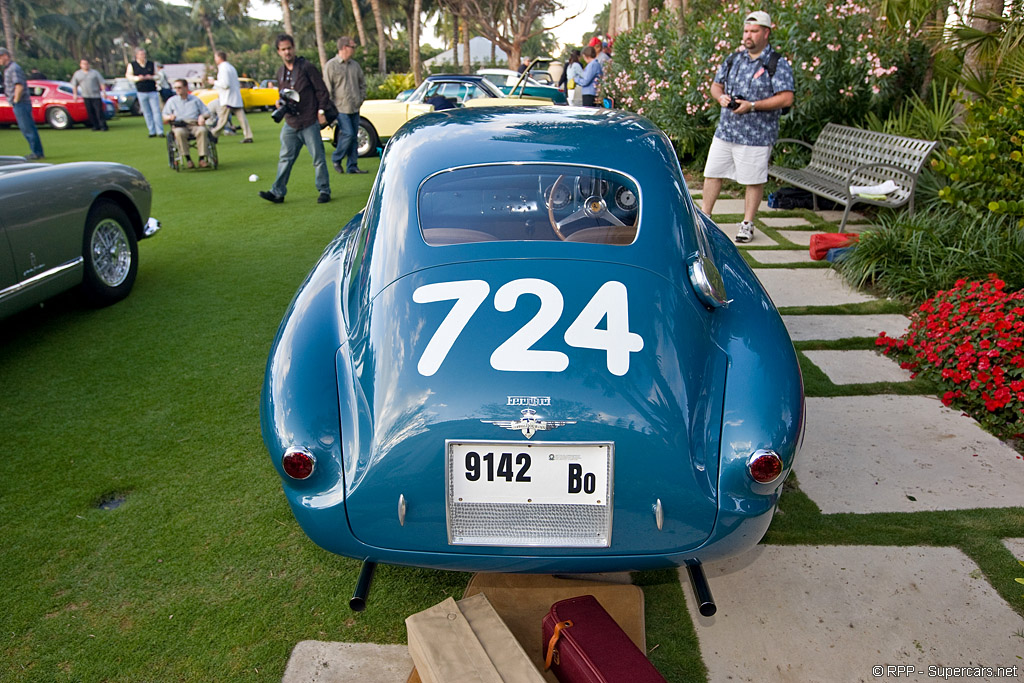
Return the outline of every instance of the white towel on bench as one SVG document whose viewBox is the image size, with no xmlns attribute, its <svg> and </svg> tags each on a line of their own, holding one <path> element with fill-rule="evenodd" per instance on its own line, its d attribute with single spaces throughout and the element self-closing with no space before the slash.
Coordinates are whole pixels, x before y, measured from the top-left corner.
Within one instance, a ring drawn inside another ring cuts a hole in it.
<svg viewBox="0 0 1024 683">
<path fill-rule="evenodd" d="M 896 191 L 900 187 L 892 180 L 886 180 L 885 182 L 877 185 L 867 186 L 850 185 L 850 189 L 851 194 L 862 195 L 884 195 Z"/>
</svg>

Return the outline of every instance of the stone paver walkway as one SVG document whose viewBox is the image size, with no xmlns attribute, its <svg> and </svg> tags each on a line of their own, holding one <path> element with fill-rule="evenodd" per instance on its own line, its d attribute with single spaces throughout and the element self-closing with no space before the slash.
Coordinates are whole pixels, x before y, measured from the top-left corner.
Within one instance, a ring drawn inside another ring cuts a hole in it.
<svg viewBox="0 0 1024 683">
<path fill-rule="evenodd" d="M 751 242 L 745 244 L 745 246 L 761 247 L 778 246 L 778 242 L 767 235 L 763 230 L 755 229 Z M 739 227 L 740 223 L 719 223 L 719 228 L 728 236 L 730 240 L 734 239 Z"/>
<path fill-rule="evenodd" d="M 905 382 L 911 379 L 910 371 L 902 369 L 899 364 L 887 357 L 870 350 L 805 350 L 804 355 L 823 371 L 833 383 L 838 385 L 879 382 Z"/>
<path fill-rule="evenodd" d="M 876 338 L 882 331 L 893 337 L 903 335 L 909 324 L 909 319 L 904 316 L 896 314 L 882 314 L 878 315 L 810 315 L 782 316 L 793 341 L 832 340 L 860 337 Z"/>
<path fill-rule="evenodd" d="M 919 511 L 1024 506 L 1024 467 L 1013 450 L 958 412 L 944 407 L 936 397 L 877 395 L 869 396 L 807 398 L 807 431 L 796 469 L 800 487 L 825 514 L 837 513 L 914 512 Z"/>
<path fill-rule="evenodd" d="M 755 249 L 748 252 L 755 260 L 763 264 L 812 263 L 808 249 L 794 250 L 757 250 Z"/>
<path fill-rule="evenodd" d="M 811 224 L 807 219 L 800 217 L 778 217 L 764 216 L 759 219 L 765 226 L 775 228 L 802 226 L 810 226 Z"/>
<path fill-rule="evenodd" d="M 871 297 L 852 288 L 833 271 L 829 269 L 754 269 L 755 273 L 770 295 L 776 307 L 836 305 L 872 301 Z"/>
<path fill-rule="evenodd" d="M 300 642 L 294 647 L 285 670 L 281 683 L 406 683 L 414 666 L 406 645 L 382 645 L 370 643 L 351 643 L 314 641 L 310 640 Z"/>
<path fill-rule="evenodd" d="M 990 586 L 975 563 L 955 548 L 856 546 L 760 546 L 746 555 L 704 566 L 719 609 L 710 619 L 699 615 L 684 571 L 681 578 L 711 683 L 742 682 L 922 681 L 943 680 L 928 676 L 928 666 L 1016 666 L 1023 676 L 1017 632 L 1024 628 L 1024 621 Z M 891 665 L 913 666 L 919 673 L 880 677 L 875 667 Z M 961 680 L 1009 681 L 1020 678 L 981 677 Z"/>
<path fill-rule="evenodd" d="M 821 231 L 801 230 L 779 230 L 778 234 L 793 243 L 799 245 L 806 246 L 810 245 L 811 236 L 820 232 Z"/>
</svg>

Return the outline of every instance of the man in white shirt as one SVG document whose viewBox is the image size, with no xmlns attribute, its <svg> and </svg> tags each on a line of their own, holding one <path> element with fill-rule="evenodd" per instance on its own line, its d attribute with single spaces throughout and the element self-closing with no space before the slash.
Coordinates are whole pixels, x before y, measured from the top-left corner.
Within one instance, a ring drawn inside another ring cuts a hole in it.
<svg viewBox="0 0 1024 683">
<path fill-rule="evenodd" d="M 227 54 L 223 51 L 216 51 L 215 56 L 215 61 L 218 66 L 217 76 L 213 83 L 219 99 L 219 118 L 216 125 L 212 128 L 211 132 L 215 137 L 219 135 L 226 125 L 231 114 L 235 115 L 243 128 L 244 136 L 242 143 L 253 143 L 253 136 L 251 128 L 245 114 L 237 71 L 234 66 L 227 61 Z"/>
</svg>

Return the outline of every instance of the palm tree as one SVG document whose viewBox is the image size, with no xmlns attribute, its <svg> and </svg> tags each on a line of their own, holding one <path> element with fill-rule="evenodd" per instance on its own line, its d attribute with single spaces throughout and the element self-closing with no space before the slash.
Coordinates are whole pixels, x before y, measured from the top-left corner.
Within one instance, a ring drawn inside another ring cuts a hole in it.
<svg viewBox="0 0 1024 683">
<path fill-rule="evenodd" d="M 323 71 L 327 60 L 325 46 L 324 48 L 323 27 L 322 0 L 314 0 L 314 14 L 315 36 L 321 72 Z"/>
<path fill-rule="evenodd" d="M 8 7 L 7 0 L 0 0 L 0 21 L 2 21 L 2 28 L 5 40 L 5 45 L 10 51 L 14 52 L 14 47 L 13 32 Z"/>
<path fill-rule="evenodd" d="M 384 23 L 381 8 L 380 0 L 371 0 L 371 5 L 375 20 L 377 32 L 378 54 L 378 73 L 382 76 L 386 75 L 387 71 L 386 62 L 386 49 Z"/>
<path fill-rule="evenodd" d="M 284 29 L 286 34 L 294 36 L 291 18 L 291 14 L 289 2 L 288 0 L 280 0 L 280 2 L 282 9 Z"/>
<path fill-rule="evenodd" d="M 351 0 L 352 11 L 357 28 L 360 45 L 364 46 L 368 45 L 368 41 L 362 17 L 362 13 L 359 7 L 358 0 Z"/>
<path fill-rule="evenodd" d="M 219 8 L 216 4 L 215 0 L 192 0 L 192 7 L 191 18 L 195 21 L 199 21 L 203 27 L 210 45 L 211 55 L 215 54 L 217 50 L 212 29 L 214 21 L 218 18 Z"/>
</svg>

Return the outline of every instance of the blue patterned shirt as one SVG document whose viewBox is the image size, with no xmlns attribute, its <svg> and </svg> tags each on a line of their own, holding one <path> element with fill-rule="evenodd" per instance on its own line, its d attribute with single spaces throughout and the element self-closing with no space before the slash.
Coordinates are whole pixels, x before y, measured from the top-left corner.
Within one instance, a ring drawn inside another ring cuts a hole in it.
<svg viewBox="0 0 1024 683">
<path fill-rule="evenodd" d="M 781 92 L 794 90 L 794 80 L 790 65 L 784 57 L 779 58 L 774 76 L 770 79 L 765 67 L 773 51 L 768 44 L 756 60 L 750 60 L 745 50 L 736 53 L 727 77 L 727 62 L 723 61 L 713 81 L 723 86 L 725 93 L 752 102 L 762 100 Z M 738 115 L 723 106 L 716 130 L 715 136 L 725 141 L 746 146 L 772 146 L 778 137 L 780 110 L 758 111 Z"/>
</svg>

